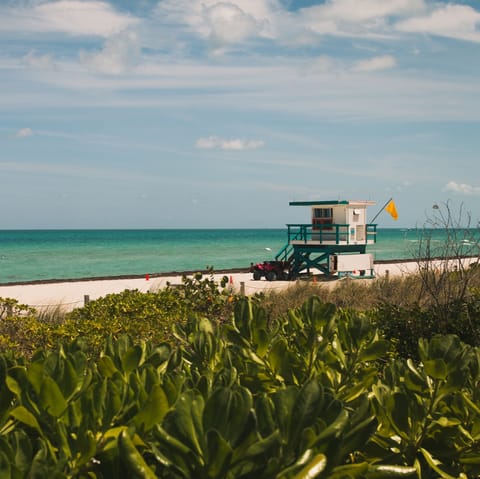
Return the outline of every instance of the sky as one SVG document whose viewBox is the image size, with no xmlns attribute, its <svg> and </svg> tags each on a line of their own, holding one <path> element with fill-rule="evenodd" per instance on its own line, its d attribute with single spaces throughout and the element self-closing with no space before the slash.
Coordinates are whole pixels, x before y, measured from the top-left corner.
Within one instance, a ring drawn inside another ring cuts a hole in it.
<svg viewBox="0 0 480 479">
<path fill-rule="evenodd" d="M 309 208 L 289 206 L 290 201 L 337 200 L 369 200 L 377 203 L 368 209 L 371 220 L 392 196 L 399 212 L 398 222 L 382 211 L 376 221 L 380 227 L 419 227 L 429 218 L 435 204 L 466 210 L 475 225 L 480 217 L 480 11 L 479 1 L 375 0 L 0 0 L 0 229 L 91 228 L 282 228 L 288 223 L 309 222 Z"/>
</svg>

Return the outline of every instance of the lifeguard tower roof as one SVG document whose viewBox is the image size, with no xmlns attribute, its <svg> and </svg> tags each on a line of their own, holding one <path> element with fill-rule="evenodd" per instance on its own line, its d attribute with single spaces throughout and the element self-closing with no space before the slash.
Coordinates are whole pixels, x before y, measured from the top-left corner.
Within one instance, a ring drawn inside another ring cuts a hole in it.
<svg viewBox="0 0 480 479">
<path fill-rule="evenodd" d="M 329 201 L 322 200 L 314 201 L 295 201 L 289 202 L 289 206 L 305 206 L 338 205 L 342 205 L 363 206 L 370 206 L 375 204 L 375 201 L 357 200 L 327 200 Z"/>
</svg>

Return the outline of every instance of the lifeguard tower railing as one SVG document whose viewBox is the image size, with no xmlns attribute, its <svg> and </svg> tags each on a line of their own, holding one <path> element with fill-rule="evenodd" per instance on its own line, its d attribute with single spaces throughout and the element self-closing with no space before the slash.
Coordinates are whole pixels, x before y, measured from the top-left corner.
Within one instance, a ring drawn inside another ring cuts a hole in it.
<svg viewBox="0 0 480 479">
<path fill-rule="evenodd" d="M 365 245 L 376 243 L 376 234 L 377 224 L 366 224 L 363 237 L 363 240 L 359 239 L 358 233 L 354 228 L 353 231 L 356 234 L 352 235 L 352 229 L 357 225 L 343 224 L 288 224 L 288 242 L 275 256 L 275 260 L 286 261 L 291 261 L 294 254 L 295 249 L 308 247 L 310 252 L 315 251 L 328 252 L 332 251 L 339 252 L 349 252 L 355 250 L 359 246 L 361 252 L 365 252 Z"/>
</svg>

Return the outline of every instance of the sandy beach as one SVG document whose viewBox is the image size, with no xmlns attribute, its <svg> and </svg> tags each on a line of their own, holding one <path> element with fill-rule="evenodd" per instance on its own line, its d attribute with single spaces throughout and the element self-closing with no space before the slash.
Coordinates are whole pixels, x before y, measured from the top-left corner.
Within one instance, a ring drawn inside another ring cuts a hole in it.
<svg viewBox="0 0 480 479">
<path fill-rule="evenodd" d="M 127 289 L 145 292 L 157 290 L 164 287 L 168 284 L 177 285 L 182 283 L 182 275 L 162 276 L 155 275 L 138 278 L 85 279 L 76 281 L 43 282 L 39 283 L 25 284 L 0 285 L 0 298 L 15 298 L 19 303 L 24 304 L 40 309 L 61 307 L 67 311 L 83 306 L 86 301 L 96 299 L 112 293 L 118 293 Z M 229 279 L 228 287 L 237 293 L 243 292 L 248 296 L 260 291 L 285 289 L 295 283 L 290 281 L 277 281 L 271 282 L 264 280 L 254 281 L 250 272 L 223 272 L 214 274 L 214 279 L 219 282 L 226 275 Z M 411 262 L 375 263 L 375 277 L 379 278 L 388 274 L 393 275 L 406 274 L 416 271 L 417 263 Z"/>
</svg>

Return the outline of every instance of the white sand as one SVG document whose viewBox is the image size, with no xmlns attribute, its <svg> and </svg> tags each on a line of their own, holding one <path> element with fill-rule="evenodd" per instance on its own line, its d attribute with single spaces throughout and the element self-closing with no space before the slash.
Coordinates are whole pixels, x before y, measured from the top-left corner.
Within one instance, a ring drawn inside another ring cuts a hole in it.
<svg viewBox="0 0 480 479">
<path fill-rule="evenodd" d="M 84 305 L 86 296 L 93 300 L 111 293 L 118 293 L 127 289 L 132 290 L 136 289 L 143 292 L 155 291 L 166 286 L 168 282 L 173 285 L 182 283 L 181 276 L 161 277 L 123 279 L 89 280 L 32 284 L 12 285 L 0 286 L 0 298 L 15 298 L 19 303 L 24 304 L 40 309 L 61 307 L 67 311 Z M 243 288 L 246 295 L 250 295 L 260 291 L 283 289 L 293 285 L 293 282 L 283 281 L 270 282 L 263 279 L 259 281 L 253 281 L 251 273 L 214 274 L 215 280 L 219 282 L 223 276 L 227 276 L 229 280 L 229 285 L 237 294 Z M 375 264 L 375 277 L 383 277 L 387 272 L 391 275 L 406 274 L 416 271 L 417 265 L 414 261 L 403 263 Z"/>
</svg>

